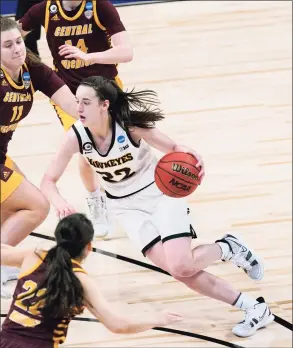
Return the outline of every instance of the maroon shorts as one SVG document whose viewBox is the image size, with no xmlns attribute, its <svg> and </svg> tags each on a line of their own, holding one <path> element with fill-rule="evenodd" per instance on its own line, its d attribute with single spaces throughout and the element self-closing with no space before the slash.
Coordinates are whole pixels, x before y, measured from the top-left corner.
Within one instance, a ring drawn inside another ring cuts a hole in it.
<svg viewBox="0 0 293 348">
<path fill-rule="evenodd" d="M 41 340 L 37 339 L 32 339 L 24 337 L 19 336 L 19 337 L 6 333 L 2 332 L 0 332 L 0 348 L 53 348 L 53 343 L 45 342 Z"/>
</svg>

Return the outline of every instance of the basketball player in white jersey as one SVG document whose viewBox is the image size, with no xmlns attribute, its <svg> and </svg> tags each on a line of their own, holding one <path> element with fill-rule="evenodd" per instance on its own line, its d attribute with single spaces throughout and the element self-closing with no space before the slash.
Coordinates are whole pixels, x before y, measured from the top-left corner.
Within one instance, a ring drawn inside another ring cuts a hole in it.
<svg viewBox="0 0 293 348">
<path fill-rule="evenodd" d="M 262 262 L 249 248 L 234 236 L 228 235 L 212 244 L 198 246 L 191 250 L 191 239 L 195 237 L 189 219 L 187 202 L 184 198 L 174 199 L 162 194 L 154 182 L 154 172 L 157 160 L 151 150 L 151 146 L 165 153 L 176 151 L 188 152 L 195 156 L 201 169 L 199 175 L 202 179 L 204 173 L 203 164 L 199 155 L 194 151 L 179 145 L 155 128 L 155 122 L 163 119 L 162 113 L 156 106 L 155 93 L 151 91 L 124 92 L 113 82 L 103 77 L 93 76 L 83 80 L 77 90 L 76 96 L 78 113 L 80 118 L 66 135 L 64 143 L 50 165 L 41 183 L 41 190 L 62 217 L 75 212 L 74 208 L 62 197 L 56 187 L 56 183 L 64 171 L 74 153 L 80 152 L 97 173 L 107 194 L 109 210 L 120 223 L 134 244 L 156 265 L 172 274 L 174 278 L 182 282 L 192 289 L 202 294 L 229 304 L 246 311 L 245 319 L 232 329 L 235 334 L 244 337 L 251 336 L 258 329 L 267 325 L 273 321 L 274 317 L 263 298 L 254 299 L 236 290 L 226 281 L 203 270 L 211 264 L 219 260 L 227 261 L 231 260 L 235 265 L 243 268 L 250 278 L 261 281 L 264 273 Z"/>
</svg>

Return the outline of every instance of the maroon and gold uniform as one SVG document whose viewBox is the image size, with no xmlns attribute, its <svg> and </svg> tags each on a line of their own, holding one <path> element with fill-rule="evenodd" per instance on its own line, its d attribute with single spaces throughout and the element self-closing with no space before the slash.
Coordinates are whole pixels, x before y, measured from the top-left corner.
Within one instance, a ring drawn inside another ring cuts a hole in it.
<svg viewBox="0 0 293 348">
<path fill-rule="evenodd" d="M 64 85 L 64 82 L 48 67 L 42 63 L 34 65 L 27 62 L 21 68 L 21 82 L 17 83 L 12 79 L 2 66 L 0 70 L 0 168 L 1 190 L 1 204 L 17 188 L 22 181 L 24 177 L 13 170 L 13 163 L 11 159 L 6 156 L 7 152 L 8 144 L 12 137 L 13 133 L 17 127 L 19 122 L 29 114 L 33 103 L 33 94 L 38 90 L 42 92 L 50 98 L 54 93 Z"/>
<path fill-rule="evenodd" d="M 44 298 L 35 304 L 30 306 L 28 299 L 33 300 L 33 302 L 46 293 L 46 289 L 39 289 L 36 294 L 36 290 L 40 286 L 48 265 L 43 260 L 45 253 L 39 261 L 32 270 L 20 275 L 16 287 L 10 309 L 2 326 L 2 330 L 0 334 L 1 347 L 22 348 L 56 348 L 59 344 L 64 343 L 71 318 L 62 318 L 46 320 L 41 316 L 40 310 L 44 303 Z M 81 272 L 86 273 L 85 271 L 77 261 L 72 260 L 72 267 L 74 272 Z M 77 312 L 82 313 L 83 307 Z"/>
<path fill-rule="evenodd" d="M 24 31 L 29 31 L 41 24 L 45 29 L 47 41 L 52 54 L 54 67 L 57 73 L 69 87 L 74 94 L 81 80 L 87 77 L 95 75 L 103 76 L 116 81 L 122 88 L 121 82 L 118 77 L 117 66 L 113 64 L 91 64 L 75 59 L 67 59 L 59 54 L 59 46 L 66 44 L 72 45 L 87 53 L 102 52 L 111 48 L 111 36 L 126 30 L 120 19 L 118 12 L 109 0 L 84 1 L 75 9 L 71 11 L 66 11 L 62 6 L 62 1 L 54 1 L 45 1 L 32 7 L 20 21 Z M 65 129 L 68 129 L 75 121 L 72 117 L 66 114 L 60 108 L 54 107 Z"/>
</svg>

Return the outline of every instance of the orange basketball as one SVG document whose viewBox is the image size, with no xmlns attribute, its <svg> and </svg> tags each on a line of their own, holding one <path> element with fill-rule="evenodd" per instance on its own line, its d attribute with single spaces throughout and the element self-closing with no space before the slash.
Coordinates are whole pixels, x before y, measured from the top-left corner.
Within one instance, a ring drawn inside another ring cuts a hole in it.
<svg viewBox="0 0 293 348">
<path fill-rule="evenodd" d="M 157 165 L 155 169 L 155 181 L 158 187 L 164 194 L 174 198 L 178 198 L 187 196 L 194 192 L 198 186 L 200 182 L 198 176 L 200 168 L 196 168 L 197 160 L 190 154 L 182 152 L 173 152 L 167 154 L 161 158 Z"/>
</svg>

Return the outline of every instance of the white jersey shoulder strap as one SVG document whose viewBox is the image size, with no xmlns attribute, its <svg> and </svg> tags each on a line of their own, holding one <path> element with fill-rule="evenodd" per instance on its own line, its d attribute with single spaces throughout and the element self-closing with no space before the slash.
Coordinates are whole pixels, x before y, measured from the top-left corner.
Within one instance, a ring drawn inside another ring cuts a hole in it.
<svg viewBox="0 0 293 348">
<path fill-rule="evenodd" d="M 72 127 L 77 137 L 79 145 L 80 153 L 84 155 L 85 154 L 92 152 L 92 150 L 95 146 L 92 141 L 90 137 L 90 133 L 89 133 L 87 128 L 86 128 L 82 125 L 81 121 L 78 121 L 74 123 Z"/>
</svg>

